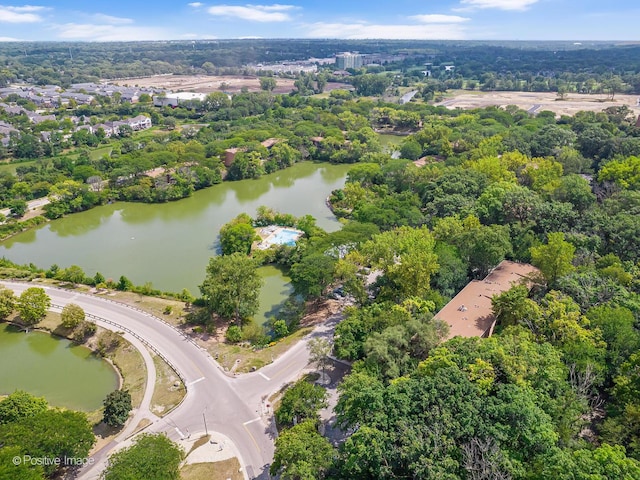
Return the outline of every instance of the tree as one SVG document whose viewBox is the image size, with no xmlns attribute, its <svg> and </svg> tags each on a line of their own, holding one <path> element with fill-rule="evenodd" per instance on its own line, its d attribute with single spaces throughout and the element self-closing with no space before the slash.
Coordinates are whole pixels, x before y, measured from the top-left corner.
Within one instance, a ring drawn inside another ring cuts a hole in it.
<svg viewBox="0 0 640 480">
<path fill-rule="evenodd" d="M 252 243 L 260 238 L 253 227 L 251 218 L 245 214 L 241 214 L 230 222 L 222 226 L 220 230 L 220 242 L 223 255 L 227 255 L 238 252 L 246 255 L 250 254 Z"/>
<path fill-rule="evenodd" d="M 23 450 L 19 447 L 4 447 L 0 449 L 0 478 L 14 480 L 43 480 L 44 471 L 40 465 L 32 466 L 22 462 L 17 465 L 13 462 L 15 458 L 23 459 Z"/>
<path fill-rule="evenodd" d="M 571 272 L 574 268 L 572 262 L 575 251 L 575 247 L 564 239 L 564 233 L 559 232 L 549 234 L 547 244 L 530 248 L 532 264 L 540 269 L 546 281 L 550 284 L 554 284 L 557 279 Z"/>
<path fill-rule="evenodd" d="M 16 298 L 12 290 L 10 290 L 1 285 L 0 286 L 0 320 L 3 320 L 13 313 L 16 305 Z"/>
<path fill-rule="evenodd" d="M 280 427 L 290 427 L 305 420 L 310 419 L 317 420 L 319 410 L 326 406 L 326 401 L 327 393 L 325 389 L 317 385 L 310 383 L 305 378 L 297 382 L 291 387 L 285 391 L 279 407 L 275 412 L 275 417 L 277 422 Z"/>
<path fill-rule="evenodd" d="M 30 417 L 40 413 L 46 411 L 48 407 L 47 401 L 41 397 L 36 397 L 28 393 L 21 390 L 17 390 L 12 393 L 0 401 L 0 424 L 5 424 L 14 422 L 24 418 Z"/>
<path fill-rule="evenodd" d="M 279 475 L 282 480 L 314 480 L 323 478 L 326 470 L 330 467 L 334 455 L 334 451 L 329 441 L 317 433 L 314 420 L 307 420 L 282 433 L 276 440 L 275 447 L 274 460 L 270 468 L 271 475 Z"/>
<path fill-rule="evenodd" d="M 83 282 L 85 278 L 85 274 L 82 268 L 76 265 L 71 265 L 71 266 L 62 270 L 59 275 L 60 279 L 67 282 L 74 284 L 74 286 L 78 284 Z"/>
<path fill-rule="evenodd" d="M 104 407 L 103 422 L 113 427 L 118 427 L 125 424 L 132 409 L 131 396 L 128 390 L 117 390 L 108 394 L 103 403 Z"/>
<path fill-rule="evenodd" d="M 426 227 L 419 228 L 401 227 L 394 230 L 388 231 L 376 236 L 371 240 L 362 245 L 360 250 L 371 267 L 382 270 L 387 282 L 381 290 L 381 295 L 387 298 L 402 299 L 414 296 L 422 296 L 429 292 L 431 277 L 438 269 L 437 256 L 434 251 L 435 245 L 434 237 Z"/>
<path fill-rule="evenodd" d="M 333 275 L 335 268 L 335 259 L 321 253 L 304 256 L 298 263 L 293 264 L 290 273 L 291 280 L 296 292 L 307 297 L 320 297 L 325 289 L 333 279 Z"/>
<path fill-rule="evenodd" d="M 237 325 L 241 326 L 242 322 L 255 314 L 259 306 L 259 292 L 263 282 L 258 274 L 256 261 L 241 253 L 235 253 L 228 255 L 211 258 L 207 267 L 204 282 L 199 286 L 210 313 L 214 313 L 224 318 L 235 321 Z"/>
<path fill-rule="evenodd" d="M 10 202 L 10 213 L 12 217 L 18 218 L 22 217 L 26 213 L 28 209 L 28 205 L 26 201 L 21 199 L 15 199 Z"/>
<path fill-rule="evenodd" d="M 67 328 L 76 328 L 79 324 L 85 320 L 85 313 L 83 309 L 79 306 L 75 304 L 71 303 L 64 306 L 61 315 L 62 325 Z"/>
<path fill-rule="evenodd" d="M 23 292 L 18 299 L 17 306 L 21 321 L 26 325 L 31 326 L 36 324 L 46 315 L 47 311 L 51 304 L 49 296 L 46 294 L 44 289 L 39 287 L 30 287 Z"/>
<path fill-rule="evenodd" d="M 261 77 L 259 81 L 261 90 L 268 91 L 273 91 L 275 88 L 277 84 L 275 78 L 271 77 Z"/>
<path fill-rule="evenodd" d="M 332 350 L 332 345 L 330 341 L 324 338 L 313 338 L 307 344 L 310 354 L 310 361 L 322 369 L 322 373 L 324 377 L 326 365 L 330 362 L 329 356 Z"/>
<path fill-rule="evenodd" d="M 4 425 L 0 425 L 0 443 L 5 447 L 19 447 L 33 458 L 46 458 L 50 459 L 61 458 L 86 458 L 95 441 L 91 426 L 85 413 L 66 410 L 51 409 Z M 50 477 L 54 475 L 60 466 L 53 463 L 43 466 L 46 475 Z"/>
<path fill-rule="evenodd" d="M 176 480 L 180 479 L 179 466 L 184 456 L 182 449 L 162 434 L 143 434 L 136 439 L 134 444 L 113 454 L 109 459 L 109 464 L 103 475 L 103 480 L 126 480 L 135 479 Z"/>
<path fill-rule="evenodd" d="M 508 226 L 493 225 L 470 229 L 458 236 L 455 241 L 460 250 L 462 258 L 467 262 L 470 270 L 476 278 L 482 278 L 487 275 L 490 270 L 501 262 L 505 257 L 511 253 L 512 247 L 509 236 L 509 230 Z"/>
<path fill-rule="evenodd" d="M 124 276 L 120 276 L 118 283 L 116 287 L 118 290 L 125 291 L 131 291 L 133 288 L 133 284 L 128 278 Z"/>
</svg>

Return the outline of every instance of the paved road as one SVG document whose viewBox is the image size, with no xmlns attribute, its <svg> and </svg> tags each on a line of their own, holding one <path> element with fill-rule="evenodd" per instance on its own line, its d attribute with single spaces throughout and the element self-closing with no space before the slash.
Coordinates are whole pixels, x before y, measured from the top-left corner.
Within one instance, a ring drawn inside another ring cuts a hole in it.
<svg viewBox="0 0 640 480">
<path fill-rule="evenodd" d="M 174 440 L 184 437 L 187 432 L 201 431 L 205 428 L 222 433 L 232 440 L 240 453 L 240 462 L 248 478 L 269 479 L 268 468 L 273 457 L 275 429 L 267 412 L 266 398 L 286 383 L 296 379 L 308 365 L 309 356 L 305 341 L 299 342 L 273 363 L 255 372 L 235 378 L 229 377 L 207 352 L 202 349 L 176 329 L 154 316 L 108 299 L 44 286 L 53 304 L 63 306 L 69 303 L 76 303 L 88 313 L 126 327 L 128 331 L 145 340 L 161 353 L 183 379 L 187 388 L 187 394 L 183 402 L 174 410 L 148 427 L 145 432 L 164 432 Z M 107 456 L 120 443 L 116 440 L 95 457 L 96 465 L 90 470 L 83 472 L 79 478 L 86 480 L 98 478 Z M 328 336 L 332 334 L 336 319 L 314 331 L 313 336 Z M 1 282 L 18 294 L 33 284 Z"/>
<path fill-rule="evenodd" d="M 27 204 L 27 211 L 36 210 L 34 209 L 40 208 L 50 203 L 50 199 L 46 197 L 28 201 Z M 8 217 L 10 214 L 10 209 L 7 208 L 0 210 L 0 213 Z"/>
<path fill-rule="evenodd" d="M 412 91 L 411 91 L 403 95 L 400 100 L 400 104 L 405 104 L 411 101 L 411 99 L 419 92 L 416 90 Z"/>
</svg>

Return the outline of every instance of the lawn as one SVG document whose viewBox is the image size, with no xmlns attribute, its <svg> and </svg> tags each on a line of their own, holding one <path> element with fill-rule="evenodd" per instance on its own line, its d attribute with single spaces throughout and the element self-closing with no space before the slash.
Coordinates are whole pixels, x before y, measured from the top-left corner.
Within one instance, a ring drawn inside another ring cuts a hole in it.
<svg viewBox="0 0 640 480">
<path fill-rule="evenodd" d="M 181 480 L 225 480 L 229 479 L 234 480 L 243 480 L 244 476 L 240 470 L 240 465 L 237 458 L 233 458 L 213 463 L 201 463 L 185 465 L 180 471 L 180 476 Z"/>
</svg>

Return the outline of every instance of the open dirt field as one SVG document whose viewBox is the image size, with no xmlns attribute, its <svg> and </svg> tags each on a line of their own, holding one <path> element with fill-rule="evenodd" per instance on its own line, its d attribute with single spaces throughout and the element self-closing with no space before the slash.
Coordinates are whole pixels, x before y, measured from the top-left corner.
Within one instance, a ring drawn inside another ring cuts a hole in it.
<svg viewBox="0 0 640 480">
<path fill-rule="evenodd" d="M 123 85 L 166 89 L 176 92 L 186 92 L 209 93 L 217 91 L 224 91 L 230 93 L 239 93 L 244 86 L 251 92 L 260 91 L 259 77 L 253 76 L 217 76 L 195 75 L 191 76 L 185 75 L 159 75 L 151 77 L 135 78 L 111 82 L 118 85 Z M 294 90 L 294 79 L 276 78 L 276 86 L 273 93 L 287 94 Z M 327 92 L 337 88 L 345 88 L 346 84 L 338 83 L 328 83 L 325 89 Z"/>
<path fill-rule="evenodd" d="M 208 93 L 216 91 L 222 91 L 234 93 L 239 92 L 244 86 L 250 91 L 259 91 L 260 87 L 259 78 L 255 76 L 217 76 L 195 75 L 191 76 L 187 75 L 158 75 L 153 77 L 135 78 L 113 82 L 119 85 L 124 85 L 144 87 L 162 88 L 176 92 L 181 91 L 187 92 Z M 294 80 L 288 79 L 276 78 L 277 84 L 274 93 L 288 93 L 293 90 L 293 86 Z"/>
<path fill-rule="evenodd" d="M 633 110 L 636 114 L 640 114 L 639 97 L 635 95 L 616 95 L 613 101 L 608 101 L 606 95 L 591 95 L 569 94 L 566 100 L 556 100 L 558 96 L 554 93 L 520 92 L 460 92 L 437 104 L 452 109 L 459 108 L 466 109 L 481 108 L 491 106 L 500 106 L 515 105 L 524 110 L 534 113 L 546 110 L 554 112 L 558 117 L 562 115 L 573 115 L 579 111 L 601 111 L 608 107 L 626 105 Z"/>
</svg>

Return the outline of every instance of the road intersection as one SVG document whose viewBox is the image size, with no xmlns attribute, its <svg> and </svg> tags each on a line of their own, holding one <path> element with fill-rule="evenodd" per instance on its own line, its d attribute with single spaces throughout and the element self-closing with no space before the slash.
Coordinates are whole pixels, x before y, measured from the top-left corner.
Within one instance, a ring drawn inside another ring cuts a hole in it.
<svg viewBox="0 0 640 480">
<path fill-rule="evenodd" d="M 52 304 L 62 307 L 69 303 L 77 304 L 101 326 L 116 331 L 125 331 L 125 337 L 139 349 L 145 344 L 163 357 L 182 379 L 187 390 L 185 398 L 178 407 L 146 428 L 144 432 L 165 432 L 173 441 L 183 438 L 190 432 L 207 430 L 216 431 L 230 438 L 240 454 L 239 460 L 248 479 L 269 479 L 269 465 L 273 458 L 276 431 L 267 407 L 267 398 L 286 384 L 297 379 L 309 364 L 309 354 L 306 345 L 310 336 L 331 336 L 335 322 L 327 322 L 270 364 L 257 371 L 237 377 L 229 376 L 207 352 L 176 328 L 149 313 L 109 299 L 43 285 L 1 281 L 18 295 L 27 288 L 41 285 L 50 297 Z M 79 479 L 89 480 L 98 479 L 110 453 L 129 442 L 126 438 L 137 425 L 133 420 L 122 434 L 95 455 L 93 468 L 81 472 Z M 141 415 L 148 411 L 151 395 L 148 384 L 141 410 Z"/>
</svg>

